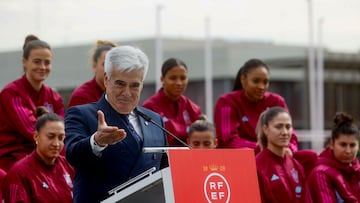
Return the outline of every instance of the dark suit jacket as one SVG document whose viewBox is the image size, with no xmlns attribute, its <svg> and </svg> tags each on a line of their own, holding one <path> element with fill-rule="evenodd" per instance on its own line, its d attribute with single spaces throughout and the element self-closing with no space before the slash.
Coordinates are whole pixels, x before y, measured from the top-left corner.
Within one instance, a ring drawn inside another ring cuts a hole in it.
<svg viewBox="0 0 360 203">
<path fill-rule="evenodd" d="M 156 167 L 159 171 L 162 155 L 161 153 L 143 153 L 141 148 L 131 134 L 128 127 L 125 122 L 126 116 L 118 113 L 113 109 L 103 96 L 97 103 L 87 104 L 73 107 L 68 110 L 65 115 L 65 126 L 66 136 L 65 140 L 66 150 L 66 158 L 74 167 L 76 171 L 73 190 L 74 202 L 83 203 L 99 202 L 107 198 L 107 192 L 117 186 L 121 184 L 152 167 Z M 126 138 L 122 141 L 114 145 L 108 145 L 102 152 L 102 157 L 97 157 L 92 151 L 90 141 L 90 136 L 97 131 L 98 124 L 97 111 L 102 110 L 105 116 L 106 123 L 110 126 L 116 126 L 126 130 L 127 134 Z M 143 147 L 162 147 L 167 145 L 166 135 L 160 128 L 151 123 L 145 123 L 144 118 L 138 118 L 143 134 Z M 162 120 L 159 114 L 138 106 L 137 109 L 150 117 L 157 123 L 163 126 Z"/>
</svg>

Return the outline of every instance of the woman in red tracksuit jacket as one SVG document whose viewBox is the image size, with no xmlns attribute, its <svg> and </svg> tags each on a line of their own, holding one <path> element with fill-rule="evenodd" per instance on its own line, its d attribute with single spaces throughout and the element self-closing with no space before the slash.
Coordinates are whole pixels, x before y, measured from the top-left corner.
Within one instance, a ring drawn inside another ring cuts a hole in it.
<svg viewBox="0 0 360 203">
<path fill-rule="evenodd" d="M 1 189 L 5 203 L 10 203 L 69 203 L 73 202 L 72 194 L 73 188 L 73 181 L 75 173 L 72 167 L 60 153 L 64 147 L 65 132 L 63 119 L 55 113 L 46 113 L 39 117 L 35 125 L 35 130 L 33 138 L 36 143 L 36 147 L 34 151 L 13 165 L 4 178 Z"/>
<path fill-rule="evenodd" d="M 272 107 L 261 113 L 257 126 L 258 140 L 259 144 L 262 149 L 256 156 L 256 161 L 258 176 L 261 198 L 263 203 L 311 203 L 312 201 L 306 183 L 306 176 L 303 168 L 300 163 L 295 160 L 287 151 L 287 147 L 290 141 L 292 134 L 292 123 L 290 115 L 284 108 L 278 107 Z"/>
<path fill-rule="evenodd" d="M 179 59 L 175 58 L 169 58 L 163 63 L 161 71 L 162 71 L 161 81 L 163 86 L 156 94 L 149 98 L 143 103 L 143 107 L 147 108 L 161 115 L 166 129 L 184 142 L 186 142 L 191 124 L 197 120 L 201 114 L 201 110 L 199 106 L 185 96 L 183 94 L 186 89 L 188 82 L 188 71 L 185 63 Z M 168 136 L 168 144 L 174 146 L 182 146 L 182 144 L 171 136 Z"/>
<path fill-rule="evenodd" d="M 236 76 L 233 91 L 222 95 L 218 99 L 216 103 L 214 117 L 219 148 L 251 148 L 255 150 L 255 152 L 259 152 L 260 148 L 257 144 L 257 137 L 255 131 L 256 126 L 260 114 L 269 107 L 278 106 L 288 109 L 285 100 L 282 96 L 267 91 L 269 87 L 270 74 L 269 67 L 262 61 L 258 59 L 250 59 L 240 68 Z M 297 147 L 298 143 L 297 136 L 293 130 L 288 148 L 293 152 L 297 151 Z"/>
<path fill-rule="evenodd" d="M 314 202 L 321 203 L 338 203 L 336 202 L 356 203 L 360 202 L 360 167 L 359 162 L 356 157 L 359 147 L 359 129 L 354 123 L 352 116 L 343 112 L 340 112 L 336 114 L 334 121 L 335 124 L 332 132 L 329 146 L 321 153 L 315 167 L 310 174 L 308 178 L 308 182 Z"/>
<path fill-rule="evenodd" d="M 90 58 L 93 71 L 94 71 L 94 77 L 90 80 L 77 87 L 72 93 L 69 101 L 68 108 L 77 105 L 85 104 L 89 103 L 96 102 L 100 99 L 103 94 L 105 90 L 104 81 L 104 63 L 106 54 L 109 50 L 118 45 L 110 41 L 98 40 Z"/>
<path fill-rule="evenodd" d="M 23 55 L 22 62 L 24 70 L 24 75 L 18 79 L 6 85 L 0 94 L 0 167 L 6 171 L 17 161 L 24 157 L 28 154 L 32 152 L 35 147 L 35 143 L 33 139 L 34 125 L 36 121 L 36 110 L 40 107 L 46 108 L 48 112 L 53 112 L 63 117 L 64 111 L 63 101 L 60 95 L 50 87 L 44 84 L 50 73 L 52 68 L 52 52 L 48 43 L 40 40 L 35 35 L 30 35 L 26 37 L 23 49 Z"/>
</svg>

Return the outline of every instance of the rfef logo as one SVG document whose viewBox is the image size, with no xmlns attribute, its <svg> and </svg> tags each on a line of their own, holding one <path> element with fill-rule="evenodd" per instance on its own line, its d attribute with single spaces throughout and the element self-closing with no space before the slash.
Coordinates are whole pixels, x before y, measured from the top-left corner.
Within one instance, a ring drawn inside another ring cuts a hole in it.
<svg viewBox="0 0 360 203">
<path fill-rule="evenodd" d="M 224 176 L 219 173 L 210 173 L 206 178 L 204 184 L 204 194 L 208 202 L 209 203 L 221 203 L 219 202 L 228 203 L 231 195 L 230 191 L 230 187 L 228 182 L 225 178 Z"/>
<path fill-rule="evenodd" d="M 164 187 L 172 188 L 174 200 L 169 198 L 169 202 L 180 203 L 188 202 L 205 203 L 261 203 L 260 193 L 258 183 L 254 151 L 251 149 L 208 149 L 186 150 L 175 150 L 168 150 L 169 164 L 171 175 L 171 181 L 167 181 L 166 175 L 164 178 Z M 170 191 L 167 197 L 172 197 Z M 165 186 L 167 182 L 170 182 Z"/>
</svg>

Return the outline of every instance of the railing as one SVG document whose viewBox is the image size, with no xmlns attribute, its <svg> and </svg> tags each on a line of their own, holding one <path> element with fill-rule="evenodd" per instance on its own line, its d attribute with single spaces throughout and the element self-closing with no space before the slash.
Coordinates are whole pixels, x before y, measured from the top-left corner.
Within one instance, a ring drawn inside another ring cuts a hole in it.
<svg viewBox="0 0 360 203">
<path fill-rule="evenodd" d="M 331 131 L 327 130 L 312 130 L 314 131 L 308 130 L 296 130 L 295 128 L 295 131 L 298 136 L 299 145 L 299 149 L 312 149 L 320 153 L 326 144 L 325 143 L 327 139 L 330 135 Z"/>
</svg>

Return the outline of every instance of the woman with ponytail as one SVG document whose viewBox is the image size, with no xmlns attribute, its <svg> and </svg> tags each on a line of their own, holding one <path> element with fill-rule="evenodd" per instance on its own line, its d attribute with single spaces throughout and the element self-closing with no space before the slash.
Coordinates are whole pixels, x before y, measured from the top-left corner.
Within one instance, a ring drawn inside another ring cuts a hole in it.
<svg viewBox="0 0 360 203">
<path fill-rule="evenodd" d="M 35 124 L 35 129 L 33 133 L 33 138 L 36 144 L 35 150 L 25 157 L 14 164 L 5 177 L 1 189 L 3 196 L 4 202 L 11 203 L 54 203 L 58 202 L 65 203 L 69 203 L 73 202 L 72 193 L 74 174 L 75 176 L 74 170 L 61 153 L 64 147 L 65 130 L 63 118 L 54 113 L 49 113 L 45 108 L 37 108 L 37 114 L 38 118 Z"/>
<path fill-rule="evenodd" d="M 268 91 L 270 80 L 270 70 L 267 64 L 258 59 L 250 59 L 240 68 L 236 76 L 232 92 L 221 95 L 218 99 L 215 107 L 214 120 L 216 127 L 216 132 L 219 142 L 218 148 L 253 148 L 257 154 L 261 149 L 257 143 L 257 138 L 255 130 L 258 119 L 261 113 L 269 107 L 280 106 L 287 110 L 288 110 L 285 100 L 282 96 Z M 289 154 L 297 151 L 298 145 L 297 136 L 293 130 L 288 149 Z"/>
<path fill-rule="evenodd" d="M 263 203 L 312 203 L 306 183 L 306 176 L 303 166 L 292 156 L 287 151 L 287 147 L 291 139 L 292 133 L 292 122 L 290 114 L 283 107 L 271 107 L 263 112 L 259 117 L 256 129 L 258 137 L 258 141 L 261 151 L 256 156 L 256 161 L 261 197 Z"/>
<path fill-rule="evenodd" d="M 61 95 L 45 84 L 45 82 L 52 70 L 52 61 L 53 55 L 50 46 L 47 42 L 40 40 L 34 35 L 28 35 L 25 40 L 23 47 L 22 63 L 24 72 L 22 76 L 16 80 L 6 85 L 3 89 L 0 94 L 0 167 L 6 171 L 17 161 L 33 151 L 35 147 L 35 143 L 33 139 L 34 126 L 36 121 L 36 111 L 39 106 L 43 106 L 47 111 L 55 113 L 62 117 L 64 116 L 64 107 Z"/>
<path fill-rule="evenodd" d="M 109 50 L 117 45 L 116 43 L 109 41 L 102 40 L 98 40 L 95 46 L 91 52 L 90 62 L 92 69 L 94 73 L 94 77 L 90 80 L 81 85 L 75 89 L 72 93 L 68 106 L 69 107 L 77 105 L 85 104 L 93 102 L 97 102 L 101 97 L 105 91 L 104 80 L 104 63 L 106 54 Z"/>
</svg>

